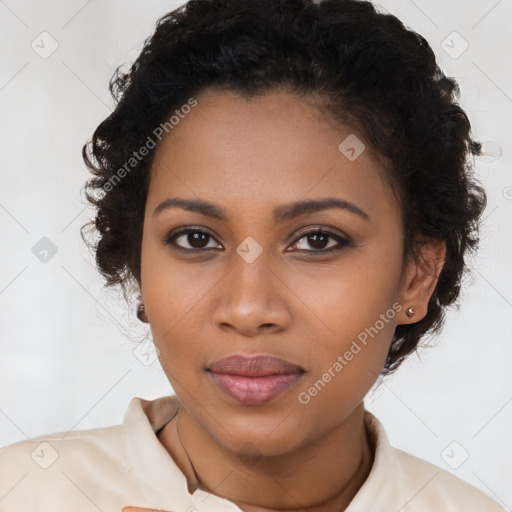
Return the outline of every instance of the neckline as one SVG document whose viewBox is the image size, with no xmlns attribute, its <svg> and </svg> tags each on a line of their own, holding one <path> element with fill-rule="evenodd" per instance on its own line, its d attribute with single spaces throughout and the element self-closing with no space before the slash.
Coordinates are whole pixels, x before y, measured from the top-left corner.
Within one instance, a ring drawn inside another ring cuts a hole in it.
<svg viewBox="0 0 512 512">
<path fill-rule="evenodd" d="M 236 504 L 224 498 L 204 491 L 198 487 L 190 494 L 186 477 L 157 436 L 176 415 L 180 404 L 176 395 L 169 395 L 152 400 L 148 400 L 136 397 L 132 400 L 125 416 L 125 445 L 131 459 L 131 464 L 137 479 L 152 502 L 158 499 L 163 503 L 169 503 L 169 488 L 179 490 L 179 496 L 171 492 L 173 503 L 168 507 L 194 504 L 200 506 L 203 510 L 225 512 L 243 512 Z M 364 418 L 369 440 L 372 444 L 373 462 L 366 480 L 362 484 L 344 512 L 355 512 L 371 505 L 386 503 L 383 494 L 389 497 L 391 493 L 399 493 L 399 486 L 396 477 L 390 478 L 389 471 L 394 465 L 394 453 L 381 424 L 373 414 L 365 409 Z M 209 508 L 204 508 L 206 501 Z"/>
</svg>

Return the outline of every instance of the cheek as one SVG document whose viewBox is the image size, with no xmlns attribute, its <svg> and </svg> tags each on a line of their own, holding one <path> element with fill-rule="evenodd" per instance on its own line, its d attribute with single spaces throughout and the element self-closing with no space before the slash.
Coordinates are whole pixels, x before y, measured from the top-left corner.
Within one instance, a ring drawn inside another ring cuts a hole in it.
<svg viewBox="0 0 512 512">
<path fill-rule="evenodd" d="M 214 272 L 205 264 L 182 261 L 172 256 L 171 251 L 162 241 L 149 239 L 150 234 L 147 240 L 143 239 L 141 264 L 142 290 L 147 311 L 151 322 L 158 330 L 171 333 L 170 329 L 178 328 L 183 319 L 195 311 L 221 276 Z"/>
<path fill-rule="evenodd" d="M 372 326 L 391 308 L 396 296 L 399 269 L 393 260 L 374 262 L 375 257 L 370 258 L 360 251 L 337 265 L 311 271 L 298 272 L 288 277 L 288 281 L 292 284 L 297 310 L 301 309 L 308 325 L 332 340 L 347 340 L 357 337 L 359 333 Z M 385 326 L 378 324 L 384 338 L 392 332 L 387 321 Z M 393 310 L 387 313 L 394 319 Z M 325 346 L 332 349 L 332 341 Z"/>
<path fill-rule="evenodd" d="M 160 352 L 160 361 L 165 371 L 189 367 L 191 359 L 199 363 L 197 342 L 200 338 L 199 331 L 205 324 L 204 313 L 200 309 L 207 299 L 209 291 L 213 288 L 219 277 L 216 273 L 208 272 L 204 266 L 181 263 L 171 259 L 165 248 L 158 247 L 156 242 L 147 242 L 142 249 L 142 291 L 147 313 L 150 320 L 150 327 L 153 339 Z"/>
<path fill-rule="evenodd" d="M 356 276 L 341 282 L 332 282 L 324 288 L 325 295 L 318 295 L 317 310 L 324 325 L 313 350 L 309 350 L 311 355 L 308 378 L 297 392 L 297 406 L 304 421 L 312 421 L 311 428 L 314 428 L 315 418 L 323 417 L 326 429 L 344 420 L 363 399 L 378 377 L 386 360 L 395 327 L 396 310 L 392 308 L 393 302 L 383 290 L 378 290 L 368 282 L 368 288 L 363 286 L 365 280 Z M 355 284 L 361 285 L 354 289 Z"/>
<path fill-rule="evenodd" d="M 306 332 L 315 332 L 317 340 L 314 346 L 314 356 L 310 360 L 310 378 L 306 384 L 315 386 L 308 395 L 323 394 L 325 400 L 334 399 L 340 406 L 343 401 L 354 403 L 362 399 L 379 374 L 385 362 L 396 325 L 396 282 L 399 268 L 393 259 L 377 261 L 358 256 L 357 260 L 347 261 L 341 266 L 329 269 L 329 279 L 318 275 L 298 278 L 294 290 L 297 296 L 305 298 L 309 310 L 304 309 L 307 319 Z"/>
</svg>

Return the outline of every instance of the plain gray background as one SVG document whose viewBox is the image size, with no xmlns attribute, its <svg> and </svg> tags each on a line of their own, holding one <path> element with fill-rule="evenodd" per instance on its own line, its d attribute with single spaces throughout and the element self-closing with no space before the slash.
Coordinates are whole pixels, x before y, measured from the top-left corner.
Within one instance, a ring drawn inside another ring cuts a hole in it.
<svg viewBox="0 0 512 512">
<path fill-rule="evenodd" d="M 0 2 L 0 52 L 1 163 L 0 208 L 1 242 L 0 304 L 0 446 L 48 433 L 120 424 L 129 401 L 135 396 L 150 399 L 173 392 L 157 360 L 146 366 L 137 356 L 136 341 L 145 339 L 147 331 L 117 292 L 105 291 L 92 257 L 80 238 L 79 229 L 94 213 L 83 204 L 79 191 L 89 175 L 81 159 L 81 147 L 113 107 L 106 85 L 116 66 L 134 60 L 159 17 L 183 2 L 107 0 L 33 2 L 16 0 Z M 411 357 L 396 374 L 367 396 L 366 405 L 383 423 L 393 444 L 450 471 L 487 492 L 510 509 L 512 505 L 512 326 L 512 190 L 510 133 L 512 113 L 511 30 L 512 4 L 510 0 L 435 1 L 421 0 L 380 1 L 377 5 L 397 16 L 408 26 L 427 38 L 446 74 L 458 78 L 462 93 L 461 103 L 471 120 L 474 138 L 485 142 L 486 157 L 476 160 L 476 173 L 488 192 L 489 205 L 485 214 L 480 253 L 474 263 L 474 283 L 465 289 L 460 311 L 449 311 L 443 332 L 431 342 L 436 346 Z"/>
</svg>

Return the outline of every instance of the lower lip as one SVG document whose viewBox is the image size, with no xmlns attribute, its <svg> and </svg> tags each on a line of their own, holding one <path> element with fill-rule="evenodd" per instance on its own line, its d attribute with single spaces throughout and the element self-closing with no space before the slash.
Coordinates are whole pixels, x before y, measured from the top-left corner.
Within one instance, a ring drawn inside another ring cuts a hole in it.
<svg viewBox="0 0 512 512">
<path fill-rule="evenodd" d="M 279 374 L 257 377 L 249 377 L 237 375 L 221 374 L 209 372 L 215 384 L 225 393 L 232 398 L 245 405 L 255 405 L 264 403 L 270 401 L 278 395 L 292 387 L 302 378 L 303 373 Z"/>
</svg>

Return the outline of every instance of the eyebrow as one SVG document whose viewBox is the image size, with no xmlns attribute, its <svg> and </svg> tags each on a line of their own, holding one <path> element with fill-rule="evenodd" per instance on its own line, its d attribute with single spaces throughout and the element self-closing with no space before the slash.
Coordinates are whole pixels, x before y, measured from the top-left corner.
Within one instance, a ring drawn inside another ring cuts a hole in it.
<svg viewBox="0 0 512 512">
<path fill-rule="evenodd" d="M 301 215 L 332 208 L 336 208 L 343 209 L 357 215 L 367 221 L 370 221 L 370 216 L 360 208 L 354 204 L 346 200 L 335 197 L 326 197 L 317 199 L 303 200 L 276 207 L 273 212 L 275 222 L 280 222 L 292 219 Z M 225 209 L 214 203 L 207 201 L 175 197 L 164 200 L 156 207 L 152 215 L 153 218 L 163 211 L 174 207 L 178 207 L 189 211 L 193 211 L 225 222 L 229 222 L 229 215 Z"/>
</svg>

